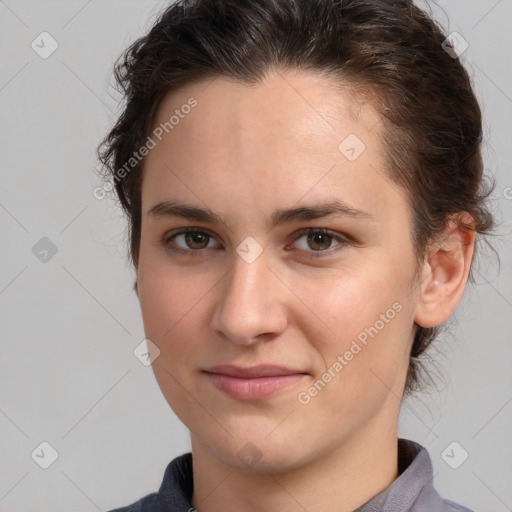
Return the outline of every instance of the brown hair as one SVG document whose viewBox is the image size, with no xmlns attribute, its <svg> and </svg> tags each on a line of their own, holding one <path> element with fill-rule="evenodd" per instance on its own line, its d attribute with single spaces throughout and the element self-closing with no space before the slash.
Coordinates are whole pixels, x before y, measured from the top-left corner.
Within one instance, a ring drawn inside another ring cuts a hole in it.
<svg viewBox="0 0 512 512">
<path fill-rule="evenodd" d="M 130 231 L 130 257 L 137 268 L 141 229 L 141 188 L 143 160 L 121 179 L 118 172 L 147 138 L 160 103 L 167 94 L 188 84 L 209 78 L 227 77 L 249 84 L 259 83 L 272 69 L 294 69 L 320 73 L 340 83 L 352 86 L 357 96 L 367 92 L 375 99 L 371 102 L 383 121 L 388 177 L 408 193 L 414 228 L 412 236 L 418 260 L 423 258 L 428 245 L 444 228 L 449 217 L 458 212 L 468 212 L 474 219 L 477 238 L 492 231 L 493 219 L 485 203 L 493 187 L 484 190 L 481 150 L 482 132 L 481 112 L 468 75 L 460 60 L 446 51 L 446 35 L 428 14 L 407 0 L 177 0 L 164 11 L 146 36 L 135 41 L 123 54 L 115 65 L 115 78 L 125 98 L 124 111 L 98 149 L 106 179 L 113 180 L 118 198 L 128 218 Z M 416 326 L 405 393 L 418 388 L 420 363 L 418 358 L 438 335 L 439 329 Z"/>
</svg>

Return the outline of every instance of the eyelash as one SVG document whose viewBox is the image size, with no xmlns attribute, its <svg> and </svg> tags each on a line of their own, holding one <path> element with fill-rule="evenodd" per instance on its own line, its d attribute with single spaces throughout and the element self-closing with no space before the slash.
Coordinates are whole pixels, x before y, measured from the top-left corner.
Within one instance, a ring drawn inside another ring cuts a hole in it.
<svg viewBox="0 0 512 512">
<path fill-rule="evenodd" d="M 303 236 L 309 234 L 316 234 L 327 235 L 339 242 L 335 249 L 329 249 L 317 251 L 305 251 L 311 253 L 309 257 L 316 258 L 328 256 L 340 250 L 348 244 L 350 240 L 324 228 L 304 228 L 299 231 L 294 239 L 294 243 Z M 165 249 L 178 254 L 198 256 L 207 248 L 199 249 L 183 249 L 178 247 L 174 247 L 170 245 L 171 240 L 179 235 L 189 233 L 206 235 L 211 238 L 215 237 L 205 230 L 194 228 L 183 228 L 169 234 L 167 234 L 160 240 Z"/>
</svg>

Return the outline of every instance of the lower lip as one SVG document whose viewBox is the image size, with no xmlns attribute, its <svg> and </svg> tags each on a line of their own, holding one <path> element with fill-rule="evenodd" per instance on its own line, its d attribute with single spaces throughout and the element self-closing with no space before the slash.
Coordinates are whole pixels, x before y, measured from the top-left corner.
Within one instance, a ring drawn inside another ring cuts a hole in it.
<svg viewBox="0 0 512 512">
<path fill-rule="evenodd" d="M 306 376 L 305 374 L 298 374 L 249 378 L 244 378 L 234 377 L 222 374 L 206 373 L 215 387 L 235 399 L 248 400 L 261 399 L 266 398 L 294 385 Z"/>
</svg>

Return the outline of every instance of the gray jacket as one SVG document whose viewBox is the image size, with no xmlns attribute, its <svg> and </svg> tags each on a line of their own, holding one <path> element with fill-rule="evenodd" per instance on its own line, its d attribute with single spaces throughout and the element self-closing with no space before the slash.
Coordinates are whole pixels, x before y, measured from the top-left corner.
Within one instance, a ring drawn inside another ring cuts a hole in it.
<svg viewBox="0 0 512 512">
<path fill-rule="evenodd" d="M 388 487 L 359 508 L 355 512 L 472 512 L 471 510 L 451 501 L 442 499 L 433 486 L 433 473 L 432 464 L 427 450 L 417 443 L 409 440 L 398 439 L 398 459 L 399 477 Z M 188 512 L 194 510 L 190 502 L 193 490 L 192 454 L 189 452 L 177 457 L 170 462 L 166 469 L 162 483 L 158 492 L 146 496 L 129 506 L 116 509 L 109 512 Z"/>
</svg>

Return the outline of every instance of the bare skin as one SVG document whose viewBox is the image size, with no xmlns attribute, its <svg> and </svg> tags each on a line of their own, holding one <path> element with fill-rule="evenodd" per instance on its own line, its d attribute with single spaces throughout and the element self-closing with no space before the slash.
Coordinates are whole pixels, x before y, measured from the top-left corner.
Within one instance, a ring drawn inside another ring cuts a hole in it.
<svg viewBox="0 0 512 512">
<path fill-rule="evenodd" d="M 342 94 L 325 77 L 289 72 L 271 73 L 262 84 L 251 87 L 223 79 L 192 84 L 168 96 L 160 107 L 154 126 L 164 122 L 192 96 L 198 103 L 150 152 L 145 163 L 142 191 L 142 229 L 137 282 L 146 335 L 162 351 L 153 364 L 156 379 L 169 405 L 191 433 L 194 474 L 193 506 L 200 512 L 270 511 L 347 512 L 360 506 L 391 484 L 397 476 L 397 423 L 416 323 L 425 327 L 443 324 L 459 303 L 466 284 L 474 246 L 473 233 L 449 224 L 444 245 L 433 245 L 423 263 L 417 280 L 407 193 L 386 177 L 378 114 L 367 104 L 357 111 L 349 94 Z M 297 369 L 306 374 L 294 385 L 262 400 L 237 400 L 214 387 L 204 370 L 220 364 L 250 366 L 265 363 Z M 349 213 L 271 225 L 273 210 L 324 204 L 339 200 L 350 208 Z M 155 204 L 175 200 L 215 212 L 222 222 L 210 222 L 148 213 Z M 339 144 L 353 133 L 366 147 L 352 162 L 353 152 Z M 242 245 L 248 252 L 263 251 L 250 263 L 236 250 L 249 236 L 257 245 Z M 204 236 L 189 239 L 182 233 L 170 239 L 173 231 L 183 227 L 200 229 Z M 326 228 L 328 235 L 308 237 L 307 228 Z M 356 354 L 353 343 L 367 332 L 367 341 Z M 316 393 L 310 390 L 320 378 L 326 384 Z M 345 360 L 339 372 L 333 368 L 340 355 Z M 172 247 L 184 250 L 184 254 L 173 252 Z M 324 376 L 330 367 L 331 380 Z"/>
</svg>

